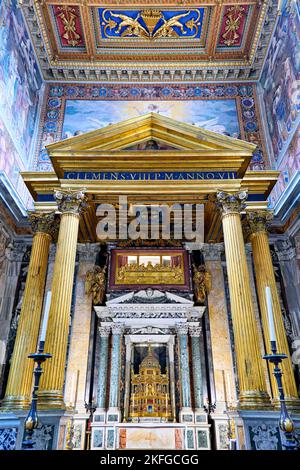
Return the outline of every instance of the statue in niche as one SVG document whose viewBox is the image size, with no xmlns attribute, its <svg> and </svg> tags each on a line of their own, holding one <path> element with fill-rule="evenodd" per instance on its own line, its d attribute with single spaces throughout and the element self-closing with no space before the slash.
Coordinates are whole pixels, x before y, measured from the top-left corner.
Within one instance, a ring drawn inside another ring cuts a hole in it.
<svg viewBox="0 0 300 470">
<path fill-rule="evenodd" d="M 93 304 L 98 305 L 102 304 L 105 294 L 105 280 L 106 266 L 102 267 L 96 266 L 91 270 L 86 273 L 85 290 L 86 294 L 92 294 Z"/>
<path fill-rule="evenodd" d="M 194 274 L 193 278 L 194 286 L 194 291 L 197 303 L 204 303 L 205 300 L 207 295 L 211 289 L 211 275 L 206 269 L 204 265 L 196 266 L 194 263 L 193 266 Z"/>
</svg>

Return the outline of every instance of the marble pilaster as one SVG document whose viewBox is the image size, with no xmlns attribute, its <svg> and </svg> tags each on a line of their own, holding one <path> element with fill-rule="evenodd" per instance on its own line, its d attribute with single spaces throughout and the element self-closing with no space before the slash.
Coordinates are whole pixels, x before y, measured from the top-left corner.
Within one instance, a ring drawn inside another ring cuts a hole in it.
<svg viewBox="0 0 300 470">
<path fill-rule="evenodd" d="M 2 238 L 1 241 L 3 244 L 3 250 L 0 254 L 0 392 L 5 385 L 4 380 L 5 368 L 8 357 L 8 353 L 7 348 L 9 339 L 11 324 L 14 314 L 14 304 L 17 294 L 17 290 L 21 269 L 22 261 L 27 248 L 26 244 L 20 243 L 11 243 L 9 236 L 7 233 L 7 239 Z"/>
<path fill-rule="evenodd" d="M 123 330 L 123 326 L 119 324 L 112 324 L 112 338 L 111 361 L 110 379 L 109 402 L 109 408 L 107 414 L 107 421 L 117 422 L 120 421 L 119 397 L 119 393 L 121 361 L 121 341 Z"/>
<path fill-rule="evenodd" d="M 75 303 L 72 321 L 72 333 L 69 351 L 66 376 L 65 395 L 65 403 L 73 405 L 78 412 L 85 412 L 84 404 L 85 402 L 86 379 L 87 373 L 87 360 L 89 348 L 91 322 L 92 314 L 92 296 L 85 293 L 85 285 L 86 273 L 94 267 L 96 258 L 99 248 L 99 244 L 77 244 L 78 266 L 76 281 Z"/>
<path fill-rule="evenodd" d="M 98 379 L 97 402 L 97 408 L 96 412 L 98 413 L 98 411 L 103 412 L 105 411 L 106 403 L 107 381 L 108 355 L 109 345 L 110 327 L 105 327 L 99 326 L 100 340 L 100 355 L 99 372 Z"/>
<path fill-rule="evenodd" d="M 190 380 L 189 357 L 188 332 L 189 328 L 187 324 L 179 324 L 176 328 L 178 338 L 179 346 L 179 363 L 180 371 L 181 393 L 181 400 L 180 421 L 188 421 L 193 419 L 193 415 L 191 405 L 191 393 Z"/>
<path fill-rule="evenodd" d="M 208 294 L 208 309 L 213 363 L 214 367 L 213 369 L 215 386 L 216 402 L 219 411 L 223 412 L 227 407 L 236 403 L 237 397 L 233 365 L 233 361 L 230 337 L 229 324 L 226 303 L 223 269 L 221 257 L 224 252 L 224 244 L 219 243 L 217 244 L 205 244 L 201 250 L 204 258 L 206 268 L 211 275 L 212 282 L 210 291 Z"/>
<path fill-rule="evenodd" d="M 202 387 L 202 377 L 201 364 L 200 343 L 201 327 L 189 326 L 189 332 L 191 339 L 192 364 L 193 372 L 193 382 L 194 400 L 195 412 L 199 412 L 202 411 L 203 404 Z"/>
<path fill-rule="evenodd" d="M 295 336 L 295 339 L 300 339 L 300 265 L 296 250 L 289 239 L 279 240 L 273 244 L 279 261 L 281 273 L 283 278 L 284 288 Z"/>
</svg>

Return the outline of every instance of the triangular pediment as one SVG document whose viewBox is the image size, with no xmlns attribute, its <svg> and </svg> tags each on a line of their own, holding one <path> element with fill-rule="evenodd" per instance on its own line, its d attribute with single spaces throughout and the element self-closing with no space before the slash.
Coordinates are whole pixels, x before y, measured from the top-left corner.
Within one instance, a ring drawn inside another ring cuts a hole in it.
<svg viewBox="0 0 300 470">
<path fill-rule="evenodd" d="M 106 302 L 106 305 L 109 306 L 120 304 L 172 304 L 191 305 L 189 306 L 195 305 L 193 301 L 185 297 L 174 294 L 169 292 L 165 292 L 154 289 L 149 288 L 147 289 L 141 290 L 124 294 Z"/>
<path fill-rule="evenodd" d="M 149 113 L 138 117 L 129 119 L 125 121 L 54 143 L 46 147 L 50 156 L 54 156 L 75 153 L 83 155 L 92 155 L 106 151 L 119 151 L 129 149 L 133 149 L 141 150 L 138 146 L 145 147 L 144 152 L 153 152 L 165 149 L 167 150 L 174 149 L 178 151 L 224 151 L 233 150 L 247 154 L 251 154 L 256 146 L 250 143 L 214 132 L 189 124 L 180 122 L 170 118 L 153 113 Z M 155 141 L 158 145 L 158 149 L 152 148 L 147 149 L 147 143 Z"/>
</svg>

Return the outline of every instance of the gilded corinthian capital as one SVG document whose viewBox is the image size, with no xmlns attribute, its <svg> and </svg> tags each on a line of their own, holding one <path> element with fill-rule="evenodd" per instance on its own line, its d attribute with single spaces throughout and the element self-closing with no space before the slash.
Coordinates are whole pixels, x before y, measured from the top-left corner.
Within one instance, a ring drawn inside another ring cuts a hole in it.
<svg viewBox="0 0 300 470">
<path fill-rule="evenodd" d="M 79 215 L 87 209 L 88 205 L 84 190 L 73 190 L 69 189 L 67 190 L 54 190 L 54 194 L 58 207 L 59 211 L 62 213 L 71 213 L 75 215 Z"/>
<path fill-rule="evenodd" d="M 55 212 L 45 213 L 29 212 L 28 215 L 32 230 L 35 233 L 40 232 L 49 234 L 53 239 L 56 237 L 59 225 L 59 220 L 55 214 Z"/>
<path fill-rule="evenodd" d="M 256 210 L 258 211 L 253 211 L 247 212 L 247 213 L 246 217 L 250 232 L 250 235 L 257 232 L 263 232 L 267 231 L 268 226 L 270 222 L 273 218 L 273 211 L 267 210 Z"/>
<path fill-rule="evenodd" d="M 231 213 L 239 213 L 244 210 L 246 206 L 245 202 L 248 196 L 247 191 L 240 191 L 236 193 L 230 193 L 219 191 L 216 196 L 217 198 L 217 205 L 221 211 L 223 215 Z"/>
</svg>

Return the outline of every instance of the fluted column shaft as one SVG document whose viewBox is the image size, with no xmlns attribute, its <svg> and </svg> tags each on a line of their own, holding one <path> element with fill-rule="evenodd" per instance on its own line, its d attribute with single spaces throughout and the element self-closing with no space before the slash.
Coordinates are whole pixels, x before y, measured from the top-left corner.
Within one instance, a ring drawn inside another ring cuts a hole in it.
<svg viewBox="0 0 300 470">
<path fill-rule="evenodd" d="M 274 321 L 276 334 L 277 350 L 281 353 L 287 354 L 288 358 L 282 362 L 281 366 L 283 373 L 282 381 L 285 395 L 288 404 L 293 405 L 297 400 L 299 405 L 298 394 L 290 356 L 288 343 L 281 310 L 272 261 L 266 224 L 271 217 L 271 213 L 267 211 L 259 211 L 255 212 L 250 212 L 247 216 L 250 229 L 250 239 L 252 248 L 257 290 L 262 320 L 266 351 L 269 355 L 271 353 L 266 298 L 266 286 L 270 287 L 272 295 L 272 301 Z M 272 371 L 270 371 L 271 384 L 273 397 L 278 401 L 279 399 L 277 383 Z"/>
<path fill-rule="evenodd" d="M 201 362 L 200 341 L 201 327 L 190 327 L 189 332 L 190 330 L 191 342 L 192 357 L 193 377 L 194 403 L 196 411 L 202 411 L 203 404 L 202 389 L 202 379 Z"/>
<path fill-rule="evenodd" d="M 112 330 L 112 345 L 111 360 L 110 381 L 109 404 L 109 409 L 117 409 L 119 405 L 119 384 L 120 380 L 121 358 L 121 341 L 122 327 L 119 325 L 113 325 Z"/>
<path fill-rule="evenodd" d="M 99 365 L 98 388 L 98 394 L 97 405 L 99 409 L 103 411 L 105 408 L 106 402 L 107 379 L 108 357 L 108 353 L 109 339 L 110 329 L 105 327 L 99 327 L 100 335 L 100 361 Z"/>
<path fill-rule="evenodd" d="M 239 404 L 240 408 L 254 408 L 270 406 L 270 401 L 266 389 L 266 384 L 263 369 L 263 365 L 259 345 L 259 337 L 252 300 L 250 286 L 250 280 L 247 263 L 240 214 L 241 210 L 245 207 L 244 202 L 247 196 L 247 192 L 241 192 L 237 194 L 229 194 L 221 192 L 217 194 L 218 202 L 222 212 L 222 219 L 224 240 L 230 297 L 231 312 L 233 325 L 235 349 L 239 384 Z"/>
<path fill-rule="evenodd" d="M 53 275 L 51 302 L 45 346 L 45 352 L 52 353 L 52 358 L 45 363 L 44 370 L 41 380 L 39 396 L 39 406 L 42 408 L 51 408 L 60 409 L 65 408 L 63 397 L 63 389 L 65 373 L 65 366 L 70 319 L 70 313 L 75 265 L 76 251 L 78 232 L 80 213 L 85 204 L 85 199 L 82 192 L 66 191 L 56 191 L 56 198 L 61 215 L 59 233 Z"/>
<path fill-rule="evenodd" d="M 177 328 L 177 332 L 179 340 L 179 358 L 180 366 L 181 388 L 182 408 L 191 408 L 191 400 L 190 377 L 189 365 L 188 342 L 188 325 L 182 325 Z"/>
<path fill-rule="evenodd" d="M 36 351 L 41 317 L 48 260 L 50 244 L 55 230 L 56 222 L 54 218 L 54 214 L 41 214 L 33 213 L 29 215 L 34 233 L 33 241 L 30 260 L 18 327 L 10 369 L 5 397 L 2 406 L 3 408 L 20 409 L 28 407 L 32 390 L 33 370 L 33 365 L 32 361 L 28 359 L 28 355 Z"/>
</svg>

